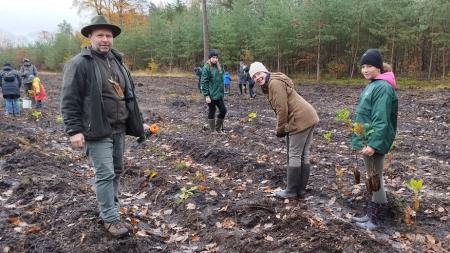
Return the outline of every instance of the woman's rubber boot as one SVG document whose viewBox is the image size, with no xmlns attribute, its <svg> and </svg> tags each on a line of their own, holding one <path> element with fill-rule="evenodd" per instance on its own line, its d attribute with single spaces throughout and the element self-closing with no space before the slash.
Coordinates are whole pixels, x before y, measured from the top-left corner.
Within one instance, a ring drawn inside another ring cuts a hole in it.
<svg viewBox="0 0 450 253">
<path fill-rule="evenodd" d="M 224 119 L 217 119 L 215 123 L 215 130 L 216 132 L 221 134 L 224 133 L 222 129 L 223 127 Z"/>
<path fill-rule="evenodd" d="M 214 119 L 208 119 L 208 123 L 210 132 L 215 133 L 216 129 L 216 120 Z"/>
<path fill-rule="evenodd" d="M 299 188 L 299 192 L 298 194 L 300 198 L 304 198 L 306 196 L 306 192 L 307 192 L 306 188 L 308 184 L 310 173 L 310 164 L 302 164 L 300 174 L 300 181 L 301 183 Z"/>
<path fill-rule="evenodd" d="M 288 166 L 287 171 L 287 185 L 286 189 L 276 193 L 276 197 L 284 199 L 291 198 L 297 198 L 298 196 L 298 192 L 300 188 L 300 171 L 301 167 L 297 166 L 298 167 Z"/>
<path fill-rule="evenodd" d="M 357 222 L 356 225 L 361 228 L 369 230 L 373 230 L 378 228 L 381 224 L 383 220 L 383 212 L 385 204 L 380 203 L 376 203 L 371 201 L 369 204 L 368 213 L 368 217 L 369 217 L 368 221 L 364 222 Z"/>
</svg>

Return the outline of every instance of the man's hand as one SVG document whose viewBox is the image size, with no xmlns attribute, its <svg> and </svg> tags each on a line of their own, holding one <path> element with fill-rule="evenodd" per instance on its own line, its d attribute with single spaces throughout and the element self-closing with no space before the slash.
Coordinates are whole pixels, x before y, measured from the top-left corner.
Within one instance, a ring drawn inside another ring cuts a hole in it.
<svg viewBox="0 0 450 253">
<path fill-rule="evenodd" d="M 368 156 L 372 156 L 375 152 L 375 150 L 371 147 L 369 146 L 367 146 L 361 150 L 361 154 Z"/>
<path fill-rule="evenodd" d="M 206 103 L 209 103 L 207 104 L 211 103 L 211 99 L 208 95 L 206 98 Z"/>
<path fill-rule="evenodd" d="M 85 139 L 83 134 L 81 132 L 70 137 L 70 141 L 73 148 L 83 148 L 85 144 Z"/>
</svg>

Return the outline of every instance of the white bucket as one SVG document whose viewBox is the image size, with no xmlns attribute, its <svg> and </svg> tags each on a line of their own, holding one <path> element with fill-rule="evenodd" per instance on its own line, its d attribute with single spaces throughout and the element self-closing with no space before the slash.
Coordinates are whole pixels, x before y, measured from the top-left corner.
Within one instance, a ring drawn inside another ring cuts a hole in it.
<svg viewBox="0 0 450 253">
<path fill-rule="evenodd" d="M 23 99 L 22 102 L 22 108 L 25 109 L 30 109 L 32 106 L 32 101 L 29 99 Z"/>
</svg>

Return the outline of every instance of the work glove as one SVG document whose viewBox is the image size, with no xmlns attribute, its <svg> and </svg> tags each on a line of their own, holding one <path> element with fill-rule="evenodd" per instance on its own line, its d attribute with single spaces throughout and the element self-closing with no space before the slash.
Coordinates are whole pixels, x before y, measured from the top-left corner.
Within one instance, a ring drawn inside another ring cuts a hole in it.
<svg viewBox="0 0 450 253">
<path fill-rule="evenodd" d="M 277 129 L 276 136 L 280 138 L 284 137 L 288 134 L 287 133 L 284 128 L 279 128 L 281 129 Z"/>
</svg>

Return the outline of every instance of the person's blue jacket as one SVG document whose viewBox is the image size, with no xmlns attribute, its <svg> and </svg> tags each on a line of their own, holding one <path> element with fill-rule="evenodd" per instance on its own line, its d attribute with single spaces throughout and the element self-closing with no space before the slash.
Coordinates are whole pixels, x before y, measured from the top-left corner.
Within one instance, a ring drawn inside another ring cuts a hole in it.
<svg viewBox="0 0 450 253">
<path fill-rule="evenodd" d="M 226 86 L 230 85 L 231 79 L 231 77 L 228 71 L 225 71 L 223 77 L 225 87 Z"/>
</svg>

